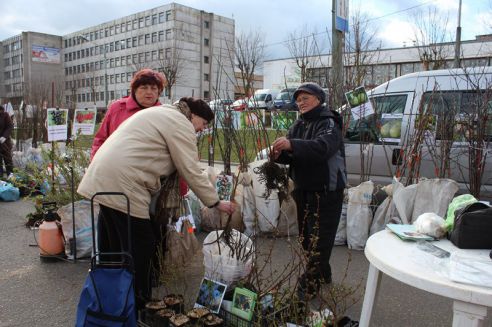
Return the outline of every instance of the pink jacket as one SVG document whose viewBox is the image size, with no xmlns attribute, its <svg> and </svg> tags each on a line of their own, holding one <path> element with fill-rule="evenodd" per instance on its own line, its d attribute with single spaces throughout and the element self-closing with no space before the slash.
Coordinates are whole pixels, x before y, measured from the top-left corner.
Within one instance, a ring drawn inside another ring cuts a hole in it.
<svg viewBox="0 0 492 327">
<path fill-rule="evenodd" d="M 110 105 L 108 110 L 99 129 L 94 138 L 91 150 L 91 154 L 90 157 L 91 161 L 98 150 L 101 146 L 112 133 L 117 129 L 120 124 L 137 112 L 141 110 L 141 109 L 135 100 L 130 96 L 126 96 L 115 101 Z M 160 102 L 156 102 L 155 106 L 160 105 Z"/>
</svg>

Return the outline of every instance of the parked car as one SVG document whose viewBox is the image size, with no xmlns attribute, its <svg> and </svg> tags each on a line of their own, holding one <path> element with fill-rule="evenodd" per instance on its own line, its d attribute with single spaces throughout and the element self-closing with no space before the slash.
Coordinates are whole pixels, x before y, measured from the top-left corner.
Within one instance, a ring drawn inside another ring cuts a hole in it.
<svg viewBox="0 0 492 327">
<path fill-rule="evenodd" d="M 238 99 L 231 104 L 231 109 L 237 111 L 242 111 L 248 108 L 248 98 L 242 98 Z"/>
<path fill-rule="evenodd" d="M 268 89 L 262 89 L 255 91 L 255 92 L 253 97 L 249 99 L 248 103 L 248 107 L 250 108 L 259 109 L 265 109 L 269 110 L 273 108 L 274 106 L 273 100 L 277 95 L 279 92 L 278 90 Z"/>
<path fill-rule="evenodd" d="M 366 173 L 373 182 L 384 185 L 390 184 L 393 176 L 408 173 L 409 168 L 402 172 L 403 162 L 410 160 L 401 156 L 414 144 L 418 133 L 426 132 L 421 137 L 420 144 L 418 177 L 434 178 L 445 169 L 446 176 L 458 182 L 460 187 L 460 193 L 469 193 L 470 180 L 469 175 L 470 160 L 469 149 L 478 146 L 483 149 L 482 157 L 485 163 L 481 180 L 481 196 L 489 200 L 492 196 L 492 164 L 490 156 L 484 154 L 492 151 L 490 142 L 492 138 L 492 67 L 478 67 L 474 68 L 427 71 L 408 74 L 391 80 L 367 92 L 373 111 L 366 107 L 365 113 L 353 108 L 340 109 L 347 125 L 345 137 L 345 146 L 347 169 L 349 181 L 353 186 L 358 184 L 362 173 Z M 469 137 L 473 130 L 484 135 L 483 143 L 470 146 Z M 361 171 L 361 153 L 367 153 L 364 159 L 365 171 Z M 420 117 L 425 118 L 424 125 L 420 124 Z M 443 165 L 444 160 L 449 166 Z M 477 108 L 481 113 L 477 115 Z M 419 124 L 425 128 L 418 128 Z"/>
<path fill-rule="evenodd" d="M 216 99 L 209 101 L 209 105 L 212 110 L 220 110 L 229 109 L 229 106 L 232 105 L 233 101 L 234 100 L 228 99 Z"/>
<path fill-rule="evenodd" d="M 281 90 L 279 94 L 275 97 L 274 102 L 274 106 L 276 109 L 287 110 L 298 110 L 298 108 L 293 98 L 293 95 L 296 89 L 297 88 L 286 88 Z"/>
</svg>

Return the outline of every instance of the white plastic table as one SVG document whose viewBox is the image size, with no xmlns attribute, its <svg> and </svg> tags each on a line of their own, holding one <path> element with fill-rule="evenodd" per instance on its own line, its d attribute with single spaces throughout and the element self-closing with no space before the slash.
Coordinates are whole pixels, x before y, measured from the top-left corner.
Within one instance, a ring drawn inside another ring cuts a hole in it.
<svg viewBox="0 0 492 327">
<path fill-rule="evenodd" d="M 381 272 L 401 282 L 422 290 L 453 299 L 453 327 L 480 327 L 484 325 L 484 320 L 487 315 L 487 307 L 492 307 L 492 288 L 482 287 L 454 282 L 437 272 L 440 268 L 433 258 L 424 264 L 419 256 L 425 255 L 432 256 L 417 248 L 417 243 L 410 241 L 403 241 L 387 229 L 374 234 L 368 239 L 365 249 L 365 255 L 370 263 L 360 321 L 360 327 L 370 327 L 370 322 L 381 279 Z M 450 252 L 457 249 L 449 240 L 441 240 L 433 243 L 437 246 Z"/>
</svg>

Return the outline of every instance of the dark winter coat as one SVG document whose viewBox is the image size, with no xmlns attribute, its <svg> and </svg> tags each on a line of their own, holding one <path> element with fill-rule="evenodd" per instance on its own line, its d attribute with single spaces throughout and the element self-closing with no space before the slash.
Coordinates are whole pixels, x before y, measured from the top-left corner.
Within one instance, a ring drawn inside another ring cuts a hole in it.
<svg viewBox="0 0 492 327">
<path fill-rule="evenodd" d="M 0 112 L 0 137 L 5 137 L 9 141 L 10 137 L 13 127 L 13 123 L 8 113 L 6 112 Z"/>
<path fill-rule="evenodd" d="M 291 143 L 292 151 L 283 151 L 277 160 L 278 163 L 289 164 L 289 173 L 295 184 L 295 188 L 306 191 L 332 191 L 344 189 L 347 181 L 345 163 L 345 155 L 342 131 L 343 122 L 339 114 L 322 106 L 319 106 L 301 115 L 301 116 L 288 131 L 287 137 Z"/>
</svg>

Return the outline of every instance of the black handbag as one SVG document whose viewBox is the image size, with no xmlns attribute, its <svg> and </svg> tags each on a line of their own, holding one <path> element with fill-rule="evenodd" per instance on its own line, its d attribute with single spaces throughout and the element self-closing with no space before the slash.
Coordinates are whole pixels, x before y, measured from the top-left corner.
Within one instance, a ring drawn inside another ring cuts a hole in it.
<svg viewBox="0 0 492 327">
<path fill-rule="evenodd" d="M 492 207 L 480 202 L 475 202 L 455 211 L 455 217 L 454 226 L 448 237 L 452 243 L 459 248 L 464 249 L 492 249 Z"/>
</svg>

